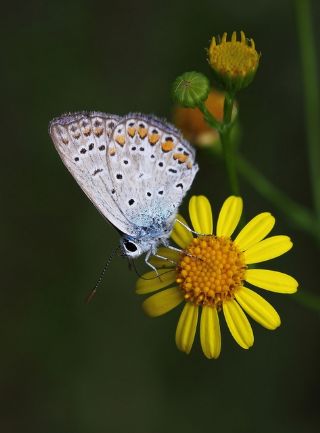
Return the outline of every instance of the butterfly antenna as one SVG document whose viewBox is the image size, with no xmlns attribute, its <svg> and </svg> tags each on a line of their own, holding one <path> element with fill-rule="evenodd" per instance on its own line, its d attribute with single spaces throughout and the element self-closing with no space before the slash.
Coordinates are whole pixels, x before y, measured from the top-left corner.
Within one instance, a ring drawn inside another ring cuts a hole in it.
<svg viewBox="0 0 320 433">
<path fill-rule="evenodd" d="M 85 300 L 85 301 L 87 304 L 91 302 L 97 291 L 97 289 L 102 281 L 105 273 L 111 262 L 116 253 L 118 252 L 121 247 L 119 246 L 113 251 L 107 260 L 97 280 L 95 285 L 91 291 L 87 296 Z"/>
<path fill-rule="evenodd" d="M 136 262 L 135 264 L 134 260 L 129 260 L 129 267 L 134 269 L 134 271 L 138 277 L 142 278 L 142 273 L 141 275 L 137 268 L 136 266 Z"/>
</svg>

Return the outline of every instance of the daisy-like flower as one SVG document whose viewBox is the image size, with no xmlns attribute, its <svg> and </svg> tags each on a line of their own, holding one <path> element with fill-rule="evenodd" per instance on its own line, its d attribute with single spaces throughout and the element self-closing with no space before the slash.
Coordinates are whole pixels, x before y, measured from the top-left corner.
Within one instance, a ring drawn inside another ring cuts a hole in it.
<svg viewBox="0 0 320 433">
<path fill-rule="evenodd" d="M 136 290 L 137 294 L 147 294 L 157 292 L 143 302 L 143 309 L 150 317 L 156 317 L 168 312 L 183 302 L 184 306 L 178 322 L 175 338 L 177 346 L 182 352 L 189 353 L 194 341 L 198 322 L 200 319 L 200 339 L 203 352 L 207 358 L 218 358 L 221 350 L 221 339 L 219 319 L 219 313 L 223 312 L 226 323 L 234 339 L 242 348 L 247 349 L 253 345 L 254 339 L 252 328 L 246 314 L 266 328 L 274 331 L 280 324 L 280 317 L 274 308 L 262 297 L 254 291 L 246 287 L 247 283 L 268 291 L 287 294 L 295 293 L 299 284 L 294 278 L 281 272 L 250 266 L 278 257 L 292 248 L 292 242 L 288 236 L 279 235 L 266 238 L 275 224 L 275 218 L 268 212 L 258 213 L 232 240 L 231 238 L 240 220 L 243 205 L 240 197 L 230 196 L 224 203 L 219 214 L 216 227 L 216 234 L 213 234 L 213 221 L 211 207 L 207 198 L 203 196 L 193 196 L 189 203 L 189 213 L 194 231 L 198 234 L 194 237 L 185 220 L 179 215 L 172 232 L 171 237 L 182 250 L 180 253 L 164 247 L 159 248 L 158 254 L 167 258 L 166 260 L 155 257 L 151 261 L 157 269 L 158 277 L 154 271 L 146 273 L 137 281 Z"/>
<path fill-rule="evenodd" d="M 237 36 L 236 32 L 232 32 L 231 40 L 227 41 L 227 33 L 223 34 L 222 38 L 217 38 L 213 37 L 208 52 L 208 60 L 217 81 L 227 90 L 235 92 L 248 86 L 253 79 L 258 68 L 260 56 L 256 50 L 253 39 L 248 40 L 242 30 L 240 33 L 240 40 L 237 40 Z"/>
</svg>

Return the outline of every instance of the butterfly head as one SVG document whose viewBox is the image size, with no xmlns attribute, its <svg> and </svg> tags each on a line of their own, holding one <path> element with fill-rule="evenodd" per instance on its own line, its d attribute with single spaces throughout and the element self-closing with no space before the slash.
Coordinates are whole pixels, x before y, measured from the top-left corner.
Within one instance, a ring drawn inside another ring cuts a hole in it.
<svg viewBox="0 0 320 433">
<path fill-rule="evenodd" d="M 136 258 L 145 253 L 149 251 L 154 251 L 155 247 L 158 242 L 154 239 L 150 240 L 150 239 L 146 240 L 135 238 L 124 236 L 120 239 L 120 244 L 123 254 L 130 258 Z"/>
</svg>

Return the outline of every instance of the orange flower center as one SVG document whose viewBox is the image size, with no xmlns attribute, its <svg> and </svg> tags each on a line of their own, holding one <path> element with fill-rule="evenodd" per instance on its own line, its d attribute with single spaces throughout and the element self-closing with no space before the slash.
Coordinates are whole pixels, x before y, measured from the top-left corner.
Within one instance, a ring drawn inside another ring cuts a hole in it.
<svg viewBox="0 0 320 433">
<path fill-rule="evenodd" d="M 236 290 L 241 287 L 245 276 L 246 267 L 243 253 L 237 247 L 230 238 L 211 236 L 202 236 L 204 237 L 195 238 L 187 248 L 178 265 L 176 282 L 178 283 L 184 294 L 185 300 L 197 305 L 207 305 L 219 308 L 224 301 L 233 297 Z"/>
</svg>

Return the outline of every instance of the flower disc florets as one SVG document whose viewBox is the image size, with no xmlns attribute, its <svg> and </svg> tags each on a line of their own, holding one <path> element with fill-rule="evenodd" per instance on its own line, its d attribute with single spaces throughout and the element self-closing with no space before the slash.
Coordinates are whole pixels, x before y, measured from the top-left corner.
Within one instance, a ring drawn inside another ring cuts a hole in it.
<svg viewBox="0 0 320 433">
<path fill-rule="evenodd" d="M 259 60 L 260 56 L 256 50 L 253 39 L 247 40 L 245 36 L 244 32 L 240 32 L 241 36 L 240 41 L 237 41 L 237 36 L 235 31 L 233 33 L 230 41 L 227 41 L 227 33 L 223 34 L 222 38 L 217 40 L 213 36 L 208 52 L 209 57 L 208 61 L 214 72 L 215 77 L 218 83 L 224 88 L 229 91 L 234 92 L 246 87 L 250 84 L 254 77 L 259 64 Z"/>
<path fill-rule="evenodd" d="M 236 290 L 241 287 L 245 276 L 246 267 L 243 254 L 236 246 L 231 239 L 222 237 L 210 236 L 206 236 L 194 239 L 187 249 L 178 266 L 177 278 L 176 280 L 183 292 L 185 300 L 197 305 L 206 305 L 220 308 L 223 301 L 233 298 Z"/>
</svg>

